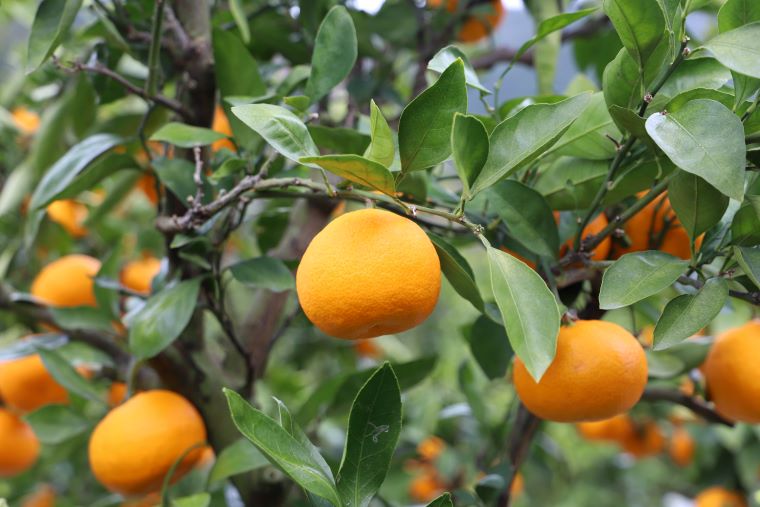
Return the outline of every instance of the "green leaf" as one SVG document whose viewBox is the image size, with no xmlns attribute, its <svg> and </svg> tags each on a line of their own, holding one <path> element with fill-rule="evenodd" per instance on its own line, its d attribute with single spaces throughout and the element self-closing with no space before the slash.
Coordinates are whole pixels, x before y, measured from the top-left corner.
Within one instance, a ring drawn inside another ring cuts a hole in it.
<svg viewBox="0 0 760 507">
<path fill-rule="evenodd" d="M 540 276 L 534 270 L 510 255 L 487 245 L 487 253 L 489 262 L 492 287 L 495 299 L 501 313 L 505 328 L 512 348 L 524 363 L 533 378 L 539 381 L 553 360 L 556 352 L 556 343 L 560 321 L 560 314 L 555 297 Z"/>
<path fill-rule="evenodd" d="M 667 304 L 655 327 L 653 346 L 654 350 L 663 350 L 679 343 L 694 335 L 711 322 L 714 317 L 720 312 L 728 297 L 728 285 L 725 279 L 717 277 L 709 279 L 696 295 L 684 294 L 676 297 Z"/>
<path fill-rule="evenodd" d="M 234 423 L 240 432 L 247 438 L 267 457 L 271 463 L 279 468 L 293 480 L 307 491 L 330 501 L 335 507 L 339 507 L 343 505 L 338 494 L 333 477 L 325 474 L 319 463 L 315 462 L 307 449 L 272 419 L 253 407 L 234 391 L 225 388 L 224 392 L 227 398 L 231 415 Z"/>
<path fill-rule="evenodd" d="M 182 202 L 187 202 L 188 196 L 195 196 L 197 189 L 193 178 L 194 168 L 193 164 L 188 160 L 181 158 L 170 158 L 160 157 L 152 161 L 152 166 L 160 182 L 164 185 Z M 204 185 L 204 202 L 207 202 L 209 198 L 213 193 L 206 179 L 205 173 L 200 175 Z"/>
<path fill-rule="evenodd" d="M 424 91 L 408 104 L 402 113 L 399 122 L 399 150 L 402 169 L 403 173 L 429 168 L 447 159 L 451 152 L 451 132 L 455 113 L 465 113 L 467 108 L 467 97 L 464 73 L 464 63 L 459 58 L 443 72 L 437 82 Z"/>
<path fill-rule="evenodd" d="M 308 130 L 313 140 L 320 149 L 327 150 L 337 153 L 363 155 L 370 145 L 370 136 L 353 129 L 340 127 L 328 127 L 310 124 Z"/>
<path fill-rule="evenodd" d="M 83 174 L 96 159 L 109 150 L 123 141 L 120 137 L 109 134 L 95 134 L 75 145 L 47 171 L 33 193 L 29 205 L 30 209 L 38 209 L 47 205 L 68 188 L 76 178 Z"/>
<path fill-rule="evenodd" d="M 538 42 L 547 36 L 589 15 L 598 10 L 596 7 L 561 14 L 545 19 L 540 22 L 536 31 L 536 35 L 524 43 L 518 50 L 510 63 L 510 67 L 529 49 Z"/>
<path fill-rule="evenodd" d="M 124 169 L 136 169 L 138 165 L 131 155 L 113 153 L 109 153 L 93 162 L 87 169 L 83 171 L 68 183 L 66 187 L 54 196 L 54 200 L 72 198 L 76 197 L 82 192 L 93 188 L 104 179 Z"/>
<path fill-rule="evenodd" d="M 504 180 L 490 188 L 488 194 L 489 201 L 493 204 L 494 210 L 497 214 L 507 225 L 512 236 L 521 244 L 538 255 L 551 258 L 555 258 L 559 250 L 559 237 L 557 227 L 551 209 L 541 194 L 535 190 L 515 180 Z"/>
<path fill-rule="evenodd" d="M 605 68 L 603 74 L 603 93 L 608 107 L 617 106 L 624 110 L 631 110 L 636 107 L 643 97 L 642 77 L 635 62 L 624 47 L 617 55 Z M 613 118 L 620 129 L 626 129 L 625 125 L 621 124 L 613 114 Z"/>
<path fill-rule="evenodd" d="M 719 32 L 723 33 L 750 23 L 760 21 L 760 3 L 753 0 L 727 0 L 720 9 L 717 16 Z M 760 89 L 760 80 L 732 71 L 732 76 L 734 84 L 735 96 L 735 105 L 738 106 Z"/>
<path fill-rule="evenodd" d="M 105 403 L 96 388 L 87 380 L 78 373 L 75 369 L 58 351 L 41 348 L 38 348 L 37 351 L 45 366 L 48 371 L 58 383 L 62 385 L 66 390 L 83 398 L 102 403 Z"/>
<path fill-rule="evenodd" d="M 660 379 L 669 379 L 674 378 L 682 374 L 686 371 L 686 366 L 682 360 L 668 351 L 663 351 L 657 352 L 650 350 L 646 350 L 648 373 L 649 378 Z"/>
<path fill-rule="evenodd" d="M 745 203 L 740 208 L 733 219 L 730 227 L 732 243 L 736 246 L 751 246 L 760 244 L 760 218 L 751 203 Z"/>
<path fill-rule="evenodd" d="M 478 77 L 477 74 L 464 53 L 457 47 L 453 45 L 449 45 L 439 50 L 436 54 L 430 61 L 427 66 L 428 70 L 441 74 L 452 64 L 458 59 L 461 59 L 464 65 L 465 81 L 467 85 L 488 95 L 492 92 L 483 86 Z"/>
<path fill-rule="evenodd" d="M 299 162 L 306 164 L 314 164 L 336 175 L 353 182 L 382 192 L 389 195 L 393 196 L 395 192 L 395 183 L 392 175 L 386 166 L 358 155 L 344 154 L 346 155 L 329 155 L 305 157 L 300 158 Z"/>
<path fill-rule="evenodd" d="M 211 494 L 203 492 L 171 500 L 171 507 L 208 507 L 211 502 Z"/>
<path fill-rule="evenodd" d="M 47 405 L 25 416 L 26 421 L 31 425 L 40 442 L 46 445 L 56 445 L 64 442 L 87 431 L 91 425 L 88 420 L 75 412 L 70 407 L 63 405 Z"/>
<path fill-rule="evenodd" d="M 685 171 L 679 171 L 668 185 L 668 196 L 672 207 L 681 223 L 684 227 L 692 240 L 719 222 L 728 206 L 729 198 L 724 195 L 701 178 Z"/>
<path fill-rule="evenodd" d="M 482 377 L 477 376 L 476 370 L 471 361 L 466 360 L 461 363 L 457 373 L 459 391 L 464 395 L 473 417 L 477 422 L 482 432 L 490 427 L 489 420 L 490 420 L 489 409 L 482 395 Z"/>
<path fill-rule="evenodd" d="M 321 470 L 327 476 L 332 476 L 332 472 L 329 466 L 324 459 L 317 448 L 308 438 L 302 429 L 292 417 L 290 412 L 285 404 L 281 400 L 274 398 L 278 408 L 279 422 L 280 426 L 284 429 L 300 443 L 309 453 L 314 462 L 319 464 Z"/>
<path fill-rule="evenodd" d="M 281 154 L 296 163 L 300 158 L 310 156 L 319 156 L 319 151 L 311 137 L 305 124 L 298 117 L 288 110 L 282 107 L 268 104 L 251 104 L 232 107 L 233 114 L 262 137 L 276 150 Z"/>
<path fill-rule="evenodd" d="M 477 309 L 482 312 L 485 311 L 485 306 L 475 281 L 474 274 L 466 259 L 451 245 L 442 238 L 432 233 L 427 232 L 435 248 L 441 263 L 441 269 L 446 277 L 458 294 L 468 301 Z"/>
<path fill-rule="evenodd" d="M 489 149 L 488 133 L 482 122 L 476 116 L 455 113 L 451 137 L 451 147 L 456 168 L 463 185 L 463 196 L 469 199 L 471 186 L 474 184 L 488 157 Z"/>
<path fill-rule="evenodd" d="M 689 262 L 659 251 L 644 251 L 631 253 L 624 255 L 610 266 L 603 275 L 599 298 L 600 309 L 607 310 L 628 306 L 667 288 L 683 274 Z"/>
<path fill-rule="evenodd" d="M 546 169 L 541 175 L 534 187 L 536 191 L 540 192 L 553 210 L 567 210 L 586 209 L 590 206 L 599 187 L 604 180 L 609 168 L 609 162 L 566 157 L 562 157 Z"/>
<path fill-rule="evenodd" d="M 740 246 L 735 246 L 733 249 L 734 254 L 745 275 L 749 277 L 758 289 L 760 289 L 760 249 Z"/>
<path fill-rule="evenodd" d="M 402 409 L 399 384 L 393 369 L 389 363 L 385 363 L 370 378 L 357 395 L 350 412 L 346 443 L 338 474 L 337 487 L 344 504 L 357 507 L 367 507 L 382 484 L 388 471 L 401 430 Z"/>
<path fill-rule="evenodd" d="M 267 458 L 252 444 L 246 439 L 242 438 L 228 446 L 218 455 L 209 473 L 209 484 L 218 484 L 230 477 L 254 470 L 270 464 Z"/>
<path fill-rule="evenodd" d="M 716 101 L 705 99 L 698 99 L 690 102 L 677 112 L 652 114 L 646 121 L 646 129 L 654 141 L 677 166 L 686 171 L 701 177 L 725 195 L 741 201 L 743 196 L 744 184 L 745 145 L 742 123 L 728 108 Z"/>
<path fill-rule="evenodd" d="M 731 70 L 744 75 L 755 78 L 760 78 L 760 49 L 757 44 L 760 33 L 760 22 L 754 22 L 717 35 L 705 43 L 703 47 L 711 52 L 719 62 Z"/>
<path fill-rule="evenodd" d="M 594 160 L 604 160 L 613 158 L 615 154 L 615 146 L 610 138 L 619 138 L 620 134 L 609 112 L 602 92 L 592 94 L 589 104 L 558 141 L 542 155 L 556 154 L 579 157 Z"/>
<path fill-rule="evenodd" d="M 466 332 L 471 352 L 483 371 L 489 379 L 497 379 L 505 377 L 510 362 L 514 354 L 504 328 L 485 315 L 480 315 Z"/>
<path fill-rule="evenodd" d="M 451 497 L 451 493 L 445 493 L 440 496 L 427 505 L 427 507 L 454 507 Z"/>
<path fill-rule="evenodd" d="M 98 308 L 82 306 L 76 307 L 67 307 L 49 308 L 52 316 L 57 325 L 64 329 L 71 330 L 95 330 L 109 332 L 113 332 L 113 325 L 111 316 Z"/>
<path fill-rule="evenodd" d="M 356 32 L 352 18 L 344 6 L 336 6 L 331 9 L 323 20 L 316 37 L 311 64 L 311 74 L 305 88 L 305 94 L 310 97 L 312 103 L 317 102 L 348 75 L 356 62 L 358 52 Z"/>
<path fill-rule="evenodd" d="M 603 9 L 610 19 L 625 48 L 642 70 L 647 60 L 654 52 L 664 35 L 666 27 L 666 20 L 662 7 L 657 0 L 640 0 L 636 2 L 631 2 L 627 0 L 603 0 Z"/>
<path fill-rule="evenodd" d="M 490 151 L 486 163 L 472 189 L 473 195 L 506 177 L 533 161 L 556 142 L 568 129 L 590 102 L 590 94 L 583 94 L 552 104 L 535 104 L 527 106 L 519 112 L 499 124 L 492 133 L 490 139 Z"/>
<path fill-rule="evenodd" d="M 370 104 L 370 127 L 371 141 L 364 154 L 367 159 L 372 160 L 381 164 L 386 167 L 390 167 L 393 162 L 395 155 L 395 151 L 394 134 L 376 103 L 372 100 Z"/>
<path fill-rule="evenodd" d="M 148 359 L 158 354 L 178 337 L 189 323 L 197 304 L 198 295 L 200 286 L 200 279 L 192 279 L 180 283 L 172 287 L 164 289 L 150 297 L 143 308 L 136 314 L 129 330 L 129 349 L 139 359 Z"/>
<path fill-rule="evenodd" d="M 246 45 L 249 44 L 251 36 L 249 24 L 242 4 L 242 0 L 230 0 L 229 5 L 233 18 L 237 27 L 240 32 L 243 41 Z"/>
<path fill-rule="evenodd" d="M 34 71 L 51 56 L 66 36 L 82 4 L 82 0 L 43 0 L 38 6 L 29 36 L 26 63 L 26 69 L 27 73 Z"/>
<path fill-rule="evenodd" d="M 165 142 L 183 148 L 192 148 L 198 146 L 203 146 L 212 144 L 217 141 L 225 138 L 226 136 L 218 132 L 208 129 L 175 122 L 171 122 L 164 125 L 149 137 L 151 141 Z"/>
<path fill-rule="evenodd" d="M 282 260 L 271 257 L 262 256 L 249 259 L 236 263 L 229 267 L 231 273 L 234 278 L 240 282 L 251 287 L 262 288 L 275 292 L 279 292 L 295 289 L 295 283 L 293 275 Z"/>
<path fill-rule="evenodd" d="M 679 110 L 693 100 L 700 99 L 709 99 L 719 102 L 728 108 L 732 108 L 734 101 L 734 95 L 714 89 L 704 88 L 695 88 L 681 93 L 672 99 L 665 105 L 664 110 L 671 113 Z"/>
</svg>

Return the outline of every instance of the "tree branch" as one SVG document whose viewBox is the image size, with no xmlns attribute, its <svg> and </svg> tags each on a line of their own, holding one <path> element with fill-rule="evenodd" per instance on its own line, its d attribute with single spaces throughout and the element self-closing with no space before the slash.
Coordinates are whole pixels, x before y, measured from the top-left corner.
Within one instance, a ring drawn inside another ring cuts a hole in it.
<svg viewBox="0 0 760 507">
<path fill-rule="evenodd" d="M 661 388 L 651 387 L 646 389 L 641 399 L 647 401 L 665 401 L 677 404 L 688 408 L 696 414 L 708 421 L 729 426 L 734 426 L 733 422 L 726 419 L 711 408 L 705 402 L 689 396 L 679 391 Z"/>
</svg>

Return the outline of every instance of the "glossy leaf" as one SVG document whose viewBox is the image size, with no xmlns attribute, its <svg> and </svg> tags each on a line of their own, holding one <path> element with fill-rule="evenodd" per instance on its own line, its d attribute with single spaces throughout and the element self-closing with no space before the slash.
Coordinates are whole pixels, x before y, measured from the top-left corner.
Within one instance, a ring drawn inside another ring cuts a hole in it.
<svg viewBox="0 0 760 507">
<path fill-rule="evenodd" d="M 230 10 L 236 25 L 241 35 L 242 39 L 245 44 L 249 44 L 251 36 L 249 24 L 242 4 L 242 0 L 230 0 L 229 3 Z"/>
<path fill-rule="evenodd" d="M 113 332 L 113 327 L 112 316 L 98 308 L 86 306 L 79 306 L 75 307 L 59 307 L 50 309 L 52 316 L 57 325 L 64 329 L 71 330 L 94 330 L 108 332 Z"/>
<path fill-rule="evenodd" d="M 594 160 L 602 160 L 614 158 L 615 153 L 615 146 L 610 138 L 615 139 L 619 138 L 620 134 L 608 110 L 603 94 L 599 92 L 593 94 L 589 104 L 564 134 L 544 155 L 555 154 L 579 157 Z"/>
<path fill-rule="evenodd" d="M 677 112 L 667 114 L 657 113 L 650 116 L 645 123 L 647 131 L 655 142 L 677 166 L 686 171 L 701 177 L 725 195 L 741 201 L 743 196 L 745 149 L 743 126 L 739 118 L 723 105 L 712 100 L 698 99 L 690 102 Z"/>
<path fill-rule="evenodd" d="M 540 192 L 553 210 L 564 210 L 587 209 L 591 204 L 595 195 L 605 178 L 609 168 L 609 161 L 588 160 L 578 158 L 564 157 L 559 159 L 545 170 L 534 186 L 535 190 Z"/>
<path fill-rule="evenodd" d="M 82 174 L 100 156 L 123 141 L 120 137 L 109 134 L 95 134 L 75 145 L 47 171 L 33 193 L 29 205 L 30 209 L 36 209 L 47 205 L 68 188 L 76 178 Z"/>
<path fill-rule="evenodd" d="M 655 327 L 653 346 L 654 350 L 663 350 L 679 343 L 694 335 L 711 322 L 720 311 L 728 298 L 728 285 L 725 279 L 718 277 L 709 279 L 696 295 L 684 294 L 676 297 L 667 304 Z"/>
<path fill-rule="evenodd" d="M 490 90 L 483 86 L 464 52 L 454 45 L 449 45 L 438 51 L 428 64 L 428 69 L 439 74 L 443 73 L 448 67 L 458 59 L 461 59 L 464 65 L 465 81 L 467 85 L 483 93 L 490 94 Z"/>
<path fill-rule="evenodd" d="M 470 302 L 474 307 L 480 311 L 484 311 L 484 304 L 478 288 L 475 281 L 474 274 L 469 264 L 463 256 L 451 245 L 439 236 L 428 232 L 430 238 L 440 259 L 441 269 L 449 282 L 459 295 Z"/>
<path fill-rule="evenodd" d="M 394 134 L 376 103 L 372 100 L 370 104 L 370 127 L 371 141 L 364 154 L 367 159 L 372 160 L 381 164 L 386 167 L 390 167 L 393 162 L 395 155 L 395 149 Z"/>
<path fill-rule="evenodd" d="M 295 282 L 293 274 L 287 267 L 282 260 L 271 257 L 262 256 L 238 262 L 229 267 L 231 273 L 234 278 L 245 285 L 253 287 L 266 289 L 275 292 L 280 292 L 288 290 L 293 290 L 295 287 Z"/>
<path fill-rule="evenodd" d="M 211 494 L 203 492 L 191 495 L 173 499 L 171 505 L 173 507 L 208 507 L 211 502 Z"/>
<path fill-rule="evenodd" d="M 63 405 L 46 405 L 27 415 L 25 418 L 31 426 L 41 443 L 48 445 L 56 445 L 64 442 L 87 431 L 91 425 L 88 420 L 75 412 L 70 407 Z"/>
<path fill-rule="evenodd" d="M 450 493 L 445 493 L 440 496 L 428 504 L 427 507 L 454 507 Z"/>
<path fill-rule="evenodd" d="M 311 73 L 306 85 L 305 94 L 310 97 L 312 103 L 317 102 L 346 77 L 353 67 L 357 57 L 357 40 L 355 27 L 351 16 L 344 6 L 336 6 L 331 9 L 325 17 L 321 24 L 315 40 L 311 64 Z"/>
<path fill-rule="evenodd" d="M 29 38 L 26 60 L 26 69 L 28 73 L 34 71 L 52 55 L 67 34 L 76 16 L 82 5 L 82 0 L 42 0 L 37 9 Z"/>
<path fill-rule="evenodd" d="M 626 254 L 612 264 L 604 273 L 599 296 L 600 308 L 604 310 L 608 310 L 628 306 L 667 288 L 683 274 L 688 266 L 689 262 L 663 252 L 657 251 L 646 251 Z"/>
<path fill-rule="evenodd" d="M 617 55 L 605 68 L 603 74 L 603 93 L 608 107 L 617 106 L 625 110 L 631 110 L 637 106 L 644 94 L 641 74 L 635 62 L 624 47 Z M 627 128 L 613 116 L 619 128 L 623 129 Z"/>
<path fill-rule="evenodd" d="M 505 180 L 493 186 L 488 193 L 489 200 L 498 216 L 504 221 L 513 237 L 520 243 L 533 252 L 541 256 L 555 258 L 559 250 L 559 237 L 556 224 L 551 209 L 541 194 L 535 190 L 514 180 Z"/>
<path fill-rule="evenodd" d="M 701 178 L 685 171 L 679 171 L 671 181 L 668 188 L 668 196 L 672 207 L 681 223 L 684 227 L 692 240 L 696 239 L 699 235 L 706 231 L 720 220 L 728 206 L 729 199 Z"/>
<path fill-rule="evenodd" d="M 319 156 L 319 152 L 311 137 L 305 124 L 298 117 L 288 110 L 282 107 L 268 104 L 250 104 L 232 107 L 233 114 L 262 137 L 276 150 L 285 157 L 297 163 L 301 157 L 314 156 Z"/>
<path fill-rule="evenodd" d="M 760 289 L 760 249 L 740 246 L 732 248 L 736 258 L 745 275 L 749 277 L 758 289 Z"/>
<path fill-rule="evenodd" d="M 328 150 L 335 153 L 346 154 L 364 155 L 366 157 L 365 151 L 369 149 L 371 139 L 369 135 L 365 134 L 353 129 L 340 127 L 327 127 L 320 125 L 309 124 L 308 130 L 312 138 L 318 147 L 323 150 Z"/>
<path fill-rule="evenodd" d="M 254 444 L 267 458 L 271 463 L 279 468 L 293 480 L 306 490 L 330 501 L 335 507 L 339 507 L 343 505 L 338 494 L 333 477 L 325 474 L 318 463 L 314 462 L 309 453 L 298 441 L 272 419 L 253 407 L 238 394 L 230 389 L 224 389 L 233 421 L 240 432 Z"/>
<path fill-rule="evenodd" d="M 344 504 L 359 507 L 367 507 L 382 484 L 388 471 L 400 433 L 402 409 L 399 384 L 390 363 L 386 363 L 376 371 L 359 392 L 353 403 L 350 413 L 346 443 L 338 474 L 337 487 Z"/>
<path fill-rule="evenodd" d="M 467 97 L 464 73 L 464 63 L 458 59 L 446 69 L 432 86 L 424 91 L 405 107 L 399 121 L 399 149 L 402 171 L 407 172 L 426 169 L 446 160 L 451 152 L 451 132 L 455 113 L 465 113 L 467 108 Z"/>
<path fill-rule="evenodd" d="M 760 22 L 754 22 L 717 35 L 705 43 L 703 47 L 708 50 L 726 67 L 741 74 L 755 78 L 760 78 L 760 51 L 756 43 L 760 37 Z"/>
<path fill-rule="evenodd" d="M 175 122 L 171 122 L 158 129 L 149 139 L 153 141 L 165 142 L 183 148 L 192 148 L 196 146 L 203 146 L 212 144 L 217 141 L 225 138 L 226 136 L 213 130 Z"/>
<path fill-rule="evenodd" d="M 666 18 L 661 6 L 657 0 L 640 0 L 636 2 L 631 2 L 627 0 L 603 0 L 603 9 L 612 22 L 625 48 L 640 68 L 643 68 L 647 60 L 654 52 L 664 35 L 666 27 Z"/>
<path fill-rule="evenodd" d="M 720 9 L 717 16 L 719 32 L 723 33 L 750 23 L 760 21 L 760 3 L 753 0 L 727 0 Z M 760 80 L 732 71 L 732 75 L 736 99 L 734 103 L 738 106 L 760 89 Z"/>
<path fill-rule="evenodd" d="M 102 403 L 104 402 L 96 388 L 86 379 L 56 350 L 38 348 L 37 352 L 42 360 L 47 370 L 59 384 L 61 384 L 66 390 L 83 398 Z"/>
<path fill-rule="evenodd" d="M 463 185 L 463 193 L 465 198 L 469 198 L 471 186 L 474 184 L 488 157 L 489 151 L 489 144 L 488 133 L 484 125 L 477 117 L 470 115 L 465 115 L 457 113 L 454 117 L 451 139 L 452 152 L 457 172 Z"/>
<path fill-rule="evenodd" d="M 326 155 L 300 158 L 299 162 L 318 166 L 336 175 L 353 182 L 393 196 L 395 192 L 395 184 L 392 174 L 384 165 L 358 155 L 344 154 L 346 155 Z"/>
<path fill-rule="evenodd" d="M 493 293 L 501 314 L 510 343 L 513 349 L 523 362 L 533 378 L 539 381 L 555 357 L 557 336 L 559 331 L 560 315 L 556 300 L 544 281 L 534 270 L 505 252 L 488 246 L 487 250 Z"/>
<path fill-rule="evenodd" d="M 504 378 L 511 360 L 514 354 L 503 326 L 498 324 L 483 314 L 475 320 L 466 333 L 471 352 L 485 374 L 490 379 Z"/>
<path fill-rule="evenodd" d="M 499 124 L 492 133 L 490 139 L 490 150 L 488 159 L 472 189 L 472 195 L 485 189 L 533 161 L 556 142 L 573 123 L 589 103 L 590 94 L 583 94 L 552 104 L 538 104 L 530 105 Z"/>
<path fill-rule="evenodd" d="M 132 354 L 141 359 L 151 358 L 158 354 L 178 337 L 189 323 L 197 304 L 200 283 L 200 279 L 192 279 L 180 283 L 172 287 L 164 289 L 150 297 L 143 308 L 135 316 L 131 324 L 129 332 L 129 347 Z"/>
<path fill-rule="evenodd" d="M 230 477 L 254 470 L 269 464 L 267 458 L 252 444 L 246 439 L 241 438 L 228 446 L 218 455 L 209 473 L 209 484 L 220 483 Z"/>
</svg>

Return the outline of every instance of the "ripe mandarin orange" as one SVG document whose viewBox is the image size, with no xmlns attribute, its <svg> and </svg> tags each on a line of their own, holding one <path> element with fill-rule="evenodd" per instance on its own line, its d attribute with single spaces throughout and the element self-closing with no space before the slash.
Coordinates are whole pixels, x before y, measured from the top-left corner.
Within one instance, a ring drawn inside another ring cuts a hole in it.
<svg viewBox="0 0 760 507">
<path fill-rule="evenodd" d="M 30 412 L 49 404 L 63 404 L 68 402 L 68 393 L 53 377 L 47 370 L 39 354 L 34 354 L 15 359 L 0 362 L 0 392 L 7 405 L 21 412 Z M 89 375 L 83 368 L 79 368 L 80 374 Z"/>
<path fill-rule="evenodd" d="M 647 361 L 643 350 L 634 337 L 618 324 L 602 321 L 577 321 L 574 325 L 561 328 L 557 341 L 556 356 L 539 383 L 534 380 L 521 360 L 516 357 L 513 373 L 513 381 L 518 395 L 528 409 L 541 418 L 561 422 L 576 422 L 606 419 L 627 411 L 640 399 L 647 381 Z"/>
<path fill-rule="evenodd" d="M 85 306 L 96 306 L 96 301 L 93 289 L 93 278 L 100 269 L 100 260 L 84 255 L 74 254 L 62 257 L 44 267 L 35 278 L 30 289 L 31 294 L 44 303 L 51 306 L 62 307 Z"/>
<path fill-rule="evenodd" d="M 357 340 L 353 342 L 354 349 L 355 353 L 358 357 L 374 359 L 381 357 L 383 353 L 381 349 L 370 339 L 364 339 L 362 340 Z"/>
<path fill-rule="evenodd" d="M 635 432 L 635 427 L 630 417 L 626 414 L 621 414 L 611 418 L 597 421 L 591 421 L 578 423 L 576 427 L 581 435 L 586 439 L 591 441 L 622 442 Z"/>
<path fill-rule="evenodd" d="M 695 443 L 693 438 L 685 428 L 681 427 L 676 427 L 673 432 L 668 449 L 668 452 L 673 462 L 682 467 L 686 467 L 692 462 L 695 451 Z"/>
<path fill-rule="evenodd" d="M 137 181 L 135 185 L 145 196 L 151 204 L 156 204 L 159 198 L 157 189 L 155 176 L 149 172 L 144 172 L 142 176 Z"/>
<path fill-rule="evenodd" d="M 409 486 L 409 494 L 412 499 L 418 502 L 428 502 L 441 495 L 446 489 L 446 485 L 441 479 L 433 467 L 427 467 L 423 472 L 415 477 L 411 482 Z"/>
<path fill-rule="evenodd" d="M 297 271 L 297 293 L 303 310 L 312 323 L 326 334 L 345 339 L 360 339 L 401 332 L 416 326 L 428 317 L 437 303 L 441 284 L 440 263 L 434 247 L 424 231 L 411 220 L 387 211 L 376 209 L 365 209 L 344 214 L 331 222 L 314 238 L 304 254 Z"/>
<path fill-rule="evenodd" d="M 595 235 L 602 231 L 608 224 L 608 220 L 604 213 L 599 213 L 594 219 L 589 222 L 583 230 L 582 237 L 584 239 L 590 236 Z M 599 261 L 606 260 L 609 256 L 612 245 L 612 239 L 607 235 L 595 248 L 590 260 Z M 560 251 L 560 256 L 565 255 L 570 248 L 572 248 L 574 241 L 574 237 L 569 239 L 566 243 L 561 246 Z M 559 216 L 555 212 L 555 217 Z"/>
<path fill-rule="evenodd" d="M 435 461 L 442 453 L 446 446 L 445 442 L 441 439 L 435 436 L 430 436 L 420 442 L 417 447 L 417 453 L 424 461 Z"/>
<path fill-rule="evenodd" d="M 58 224 L 62 227 L 73 237 L 81 237 L 87 234 L 87 230 L 83 225 L 88 215 L 88 211 L 86 206 L 76 201 L 69 199 L 55 200 L 47 206 L 46 211 L 50 220 Z"/>
<path fill-rule="evenodd" d="M 747 507 L 747 504 L 745 500 L 739 493 L 731 491 L 721 487 L 712 487 L 700 493 L 695 499 L 695 507 Z"/>
<path fill-rule="evenodd" d="M 0 408 L 0 477 L 11 477 L 22 473 L 31 468 L 38 458 L 40 445 L 31 427 L 18 416 L 5 409 Z"/>
<path fill-rule="evenodd" d="M 159 272 L 161 267 L 161 263 L 160 259 L 149 255 L 145 255 L 141 259 L 128 262 L 123 268 L 120 275 L 120 280 L 122 285 L 136 292 L 147 295 L 151 293 L 151 283 L 153 279 Z"/>
<path fill-rule="evenodd" d="M 215 108 L 212 124 L 212 130 L 217 132 L 226 136 L 231 136 L 233 135 L 230 123 L 222 107 L 218 105 Z M 229 149 L 231 151 L 237 151 L 234 144 L 229 138 L 226 138 L 215 141 L 212 145 L 212 151 L 215 152 L 223 148 Z"/>
<path fill-rule="evenodd" d="M 26 496 L 22 499 L 21 507 L 54 507 L 56 502 L 55 490 L 49 485 L 43 484 L 33 492 Z"/>
<path fill-rule="evenodd" d="M 198 447 L 190 451 L 192 447 L 205 441 L 206 431 L 202 418 L 190 402 L 174 392 L 163 390 L 152 390 L 137 394 L 108 413 L 95 428 L 89 443 L 89 459 L 91 468 L 98 481 L 111 491 L 127 495 L 144 495 L 160 489 L 165 476 L 173 464 L 187 452 L 173 476 L 173 480 L 178 480 L 196 464 L 202 454 L 202 448 Z"/>
<path fill-rule="evenodd" d="M 11 114 L 16 127 L 20 131 L 24 134 L 28 135 L 33 134 L 38 130 L 40 123 L 40 118 L 38 114 L 22 106 L 14 108 Z"/>
<path fill-rule="evenodd" d="M 624 451 L 637 458 L 644 458 L 658 454 L 663 451 L 666 443 L 665 438 L 659 426 L 654 421 L 649 421 L 637 426 L 634 432 L 620 443 Z"/>
<path fill-rule="evenodd" d="M 524 489 L 524 478 L 521 472 L 517 472 L 514 477 L 510 489 L 510 495 L 513 499 L 519 497 L 523 493 Z"/>
<path fill-rule="evenodd" d="M 760 354 L 760 320 L 753 320 L 739 327 L 730 330 L 717 337 L 707 356 L 704 366 L 704 371 L 708 391 L 718 413 L 729 419 L 750 423 L 760 423 L 760 384 L 756 359 Z"/>
<path fill-rule="evenodd" d="M 476 42 L 488 36 L 501 22 L 505 14 L 505 10 L 501 0 L 491 0 L 490 5 L 490 10 L 476 13 L 467 16 L 464 21 L 459 31 L 458 38 L 461 42 L 470 43 Z M 452 13 L 456 12 L 458 4 L 458 0 L 448 0 L 446 3 L 446 10 Z M 439 8 L 444 0 L 428 0 L 428 5 L 433 8 Z M 479 6 L 479 10 L 485 8 Z"/>
<path fill-rule="evenodd" d="M 690 259 L 691 257 L 689 237 L 685 229 L 678 220 L 670 205 L 670 201 L 665 195 L 661 195 L 632 217 L 624 226 L 624 230 L 630 241 L 630 245 L 626 247 L 616 245 L 613 252 L 613 257 L 617 258 L 626 253 L 654 249 L 662 251 L 683 259 Z M 702 235 L 695 242 L 695 249 L 698 250 L 702 241 Z M 638 197 L 642 197 L 646 192 L 638 193 Z M 663 233 L 667 223 L 667 229 Z"/>
<path fill-rule="evenodd" d="M 127 392 L 127 384 L 123 382 L 113 382 L 110 386 L 108 392 L 107 399 L 109 406 L 114 407 L 121 404 L 125 399 Z"/>
</svg>

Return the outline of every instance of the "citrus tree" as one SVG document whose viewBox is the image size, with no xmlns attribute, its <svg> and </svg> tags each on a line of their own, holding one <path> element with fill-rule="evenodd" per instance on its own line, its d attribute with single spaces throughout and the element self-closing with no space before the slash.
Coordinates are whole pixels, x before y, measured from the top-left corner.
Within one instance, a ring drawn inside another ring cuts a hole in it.
<svg viewBox="0 0 760 507">
<path fill-rule="evenodd" d="M 340 0 L 92 0 L 5 1 L 0 9 L 5 67 L 0 98 L 0 502 L 15 506 L 363 506 L 656 505 L 694 497 L 697 507 L 759 506 L 760 477 L 760 322 L 753 320 L 760 304 L 760 94 L 760 3 L 754 0 L 526 1 L 536 33 L 518 48 L 503 47 L 494 35 L 509 14 L 499 0 L 385 0 L 373 14 Z M 509 92 L 521 65 L 535 69 L 536 96 L 514 98 Z M 557 63 L 571 57 L 580 73 L 559 91 Z"/>
</svg>

